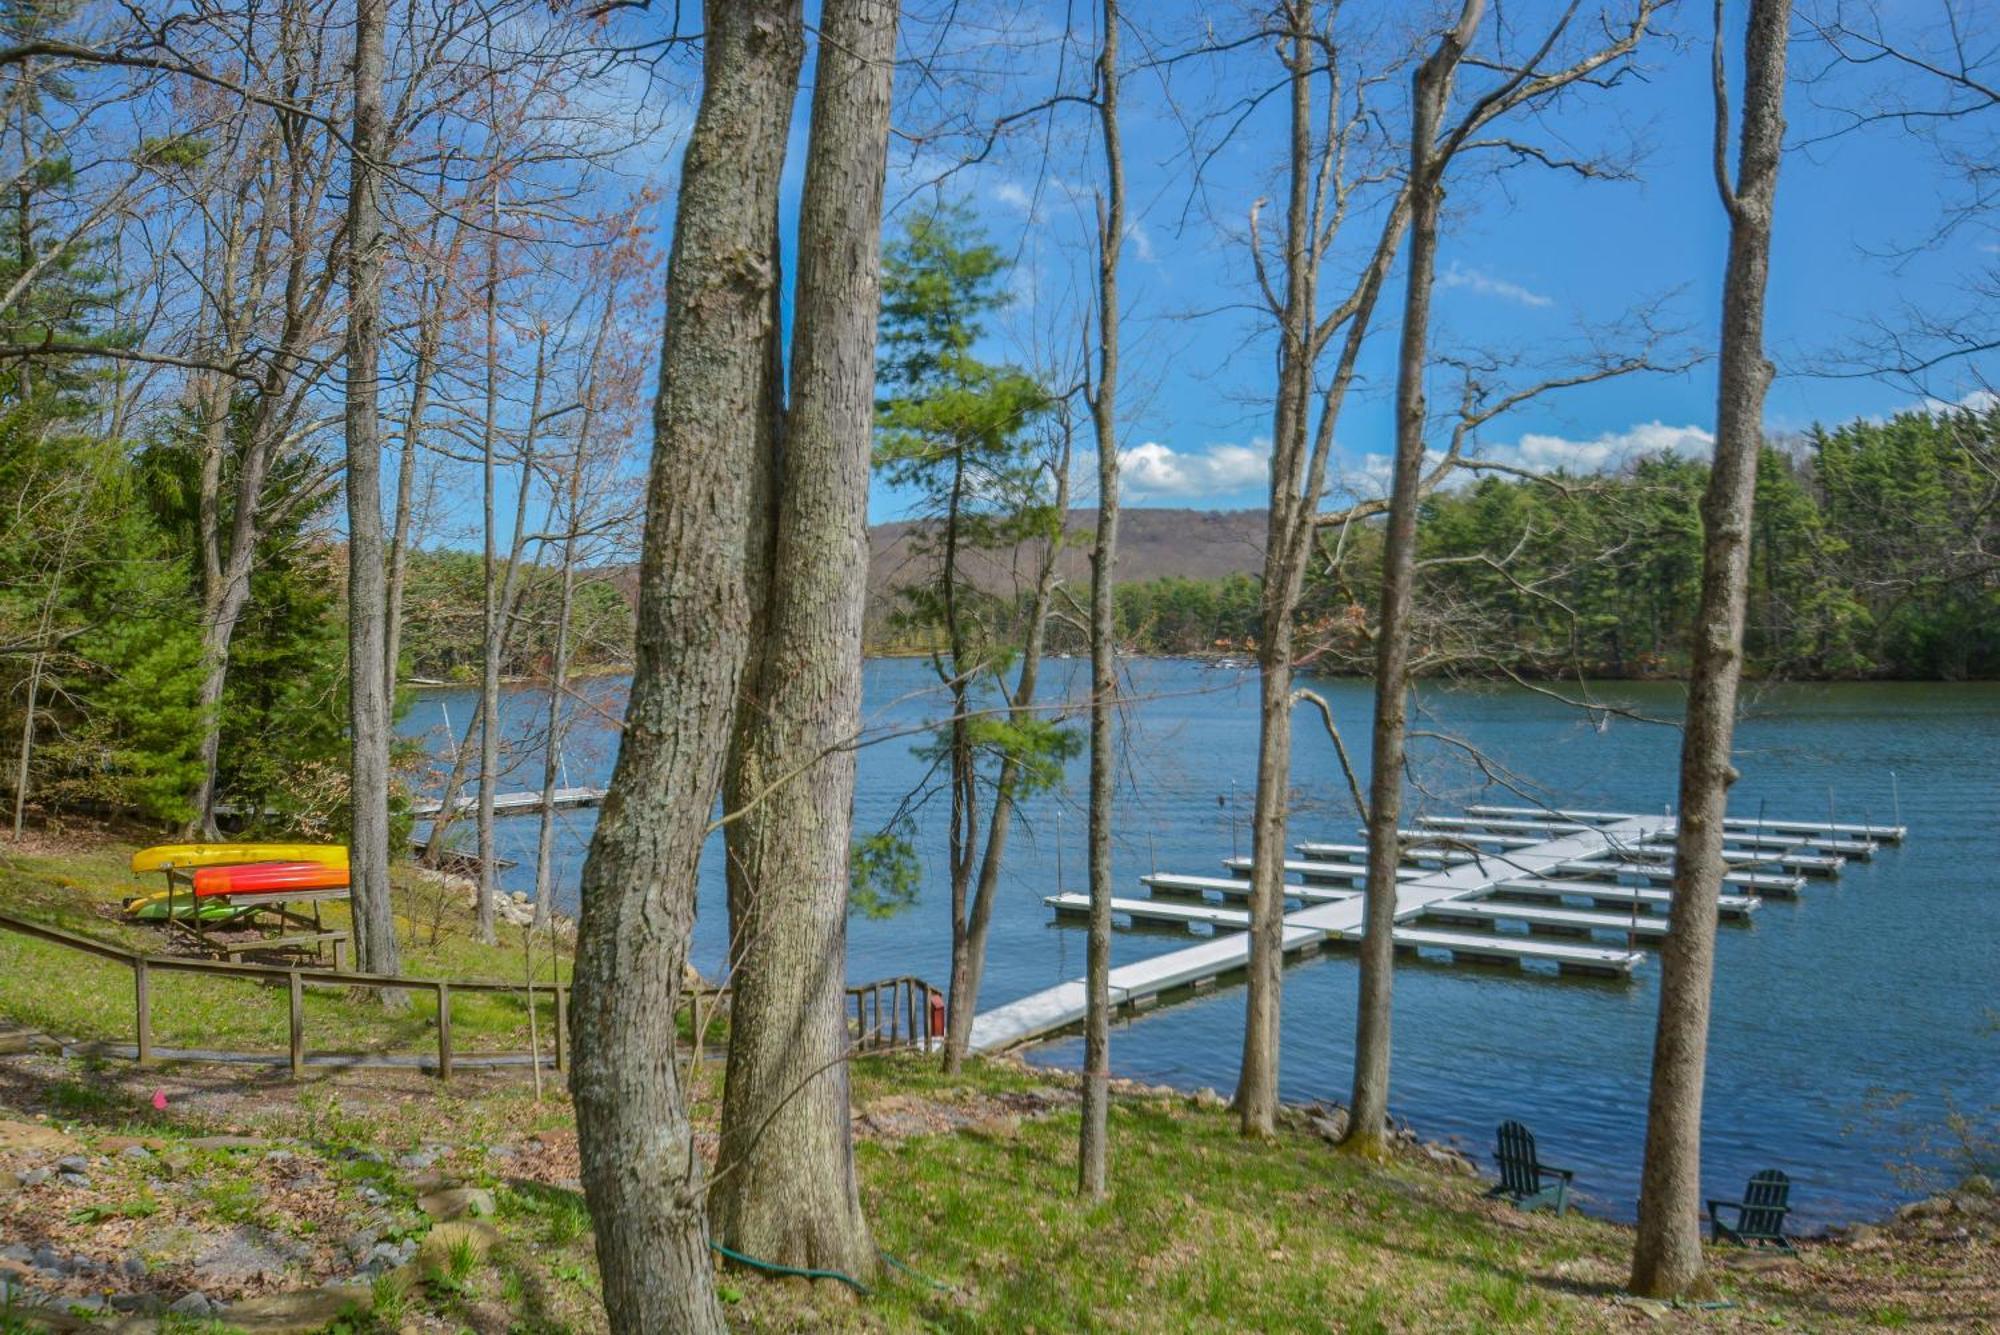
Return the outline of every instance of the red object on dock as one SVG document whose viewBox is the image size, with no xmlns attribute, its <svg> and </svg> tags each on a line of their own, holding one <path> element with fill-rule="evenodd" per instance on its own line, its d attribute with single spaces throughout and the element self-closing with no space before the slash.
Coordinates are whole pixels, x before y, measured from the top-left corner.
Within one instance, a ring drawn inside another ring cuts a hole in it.
<svg viewBox="0 0 2000 1335">
<path fill-rule="evenodd" d="M 312 862 L 269 862 L 202 868 L 193 872 L 192 881 L 195 895 L 200 897 L 238 893 L 262 893 L 283 890 L 341 889 L 349 886 L 349 873 L 346 867 L 332 867 Z"/>
</svg>

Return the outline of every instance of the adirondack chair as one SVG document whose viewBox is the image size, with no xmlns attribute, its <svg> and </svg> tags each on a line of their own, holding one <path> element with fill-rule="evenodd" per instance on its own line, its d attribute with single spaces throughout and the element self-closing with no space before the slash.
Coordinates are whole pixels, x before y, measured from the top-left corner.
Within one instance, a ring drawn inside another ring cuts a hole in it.
<svg viewBox="0 0 2000 1335">
<path fill-rule="evenodd" d="M 1789 1254 L 1794 1249 L 1782 1230 L 1788 1210 L 1789 1180 L 1783 1172 L 1770 1168 L 1751 1177 L 1742 1201 L 1708 1200 L 1707 1207 L 1715 1240 L 1732 1242 L 1742 1246 L 1766 1245 Z M 1722 1211 L 1734 1211 L 1734 1225 L 1723 1223 Z"/>
<path fill-rule="evenodd" d="M 1501 1181 L 1487 1195 L 1508 1198 L 1521 1210 L 1532 1210 L 1551 1204 L 1559 1217 L 1566 1212 L 1568 1190 L 1574 1175 L 1571 1170 L 1552 1167 L 1539 1161 L 1533 1134 L 1519 1122 L 1507 1121 L 1498 1128 L 1496 1157 Z"/>
</svg>

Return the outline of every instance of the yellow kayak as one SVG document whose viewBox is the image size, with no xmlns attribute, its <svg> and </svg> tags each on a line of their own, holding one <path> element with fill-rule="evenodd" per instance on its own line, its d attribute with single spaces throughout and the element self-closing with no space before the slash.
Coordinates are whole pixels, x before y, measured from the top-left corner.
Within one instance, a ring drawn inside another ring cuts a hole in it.
<svg viewBox="0 0 2000 1335">
<path fill-rule="evenodd" d="M 132 855 L 130 866 L 134 873 L 184 868 L 274 861 L 318 863 L 330 867 L 347 867 L 349 850 L 345 845 L 292 843 L 191 843 L 154 846 L 140 850 Z"/>
</svg>

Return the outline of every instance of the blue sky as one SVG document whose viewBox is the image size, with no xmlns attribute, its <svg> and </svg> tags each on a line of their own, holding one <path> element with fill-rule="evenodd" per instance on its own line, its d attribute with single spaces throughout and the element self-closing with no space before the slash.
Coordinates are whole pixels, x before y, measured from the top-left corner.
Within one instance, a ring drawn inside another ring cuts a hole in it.
<svg viewBox="0 0 2000 1335">
<path fill-rule="evenodd" d="M 1437 351 L 1488 348 L 1520 359 L 1519 378 L 1530 381 L 1584 330 L 1652 299 L 1700 351 L 1713 347 L 1727 231 L 1711 175 L 1706 5 L 1668 17 L 1678 39 L 1653 42 L 1641 60 L 1645 77 L 1579 96 L 1518 134 L 1582 147 L 1642 143 L 1635 182 L 1587 182 L 1539 167 L 1465 175 L 1453 189 L 1436 302 Z M 1241 224 L 1254 198 L 1275 193 L 1282 118 L 1254 117 L 1206 169 L 1203 210 L 1184 218 L 1191 161 L 1156 79 L 1134 72 L 1126 81 L 1127 164 L 1136 222 L 1125 257 L 1127 386 L 1123 430 L 1127 503 L 1225 508 L 1262 505 L 1272 339 L 1255 314 L 1240 308 L 1251 292 Z M 1766 418 L 1777 433 L 1912 407 L 1924 391 L 1910 384 L 1812 374 L 1902 302 L 1942 310 L 1974 272 L 1992 268 L 1992 234 L 1969 231 L 1892 260 L 1933 230 L 1954 182 L 1928 149 L 1888 130 L 1814 143 L 1836 120 L 1822 108 L 1864 95 L 1836 79 L 1793 86 L 1787 107 L 1794 144 L 1782 168 L 1768 323 L 1770 353 L 1780 368 Z M 953 173 L 944 190 L 974 203 L 996 242 L 1021 256 L 1015 285 L 1023 294 L 988 351 L 1022 361 L 1088 279 L 1074 245 L 1094 176 L 1085 113 L 1070 111 L 1050 134 L 1012 142 L 979 167 Z M 1486 452 L 1542 465 L 1610 466 L 1640 450 L 1672 447 L 1699 454 L 1713 420 L 1714 366 L 1708 361 L 1681 373 L 1611 381 L 1531 405 L 1483 432 Z M 1065 12 L 1087 25 L 1093 5 L 987 6 L 987 19 L 1029 42 L 968 112 L 974 122 L 1045 94 Z M 1340 464 L 1357 490 L 1366 488 L 1389 438 L 1390 356 L 1402 291 L 1399 270 L 1362 369 L 1366 382 L 1340 418 Z M 1252 49 L 1225 66 L 1178 73 L 1181 105 L 1196 105 L 1270 69 L 1269 54 Z M 1127 7 L 1150 36 L 1167 46 L 1199 16 L 1192 1 Z M 947 154 L 931 146 L 898 155 L 889 189 L 893 204 L 936 173 Z M 875 521 L 903 517 L 908 500 L 878 483 L 870 509 Z M 1954 399 L 1978 382 L 1956 367 L 1923 388 Z M 1534 3 L 1501 11 L 1524 34 L 1553 6 Z M 1805 39 L 1795 44 L 1794 71 L 1820 63 Z M 907 121 L 934 115 L 934 108 L 909 106 Z M 798 152 L 786 211 L 796 207 Z M 803 96 L 795 148 L 805 137 Z"/>
</svg>

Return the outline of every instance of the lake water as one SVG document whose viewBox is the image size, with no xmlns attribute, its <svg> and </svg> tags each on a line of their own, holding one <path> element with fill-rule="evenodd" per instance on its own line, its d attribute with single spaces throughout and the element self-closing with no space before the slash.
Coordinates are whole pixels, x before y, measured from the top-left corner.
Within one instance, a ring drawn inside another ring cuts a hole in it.
<svg viewBox="0 0 2000 1335">
<path fill-rule="evenodd" d="M 1777 1166 L 1793 1176 L 1795 1206 L 1807 1226 L 1878 1215 L 1907 1193 L 1896 1165 L 1930 1162 L 1948 1110 L 2000 1104 L 2000 684 L 1897 684 L 1781 686 L 1753 692 L 1737 736 L 1735 814 L 1907 824 L 1910 838 L 1787 901 L 1768 900 L 1751 926 L 1722 928 L 1705 1114 L 1704 1185 L 1732 1197 L 1752 1171 Z M 1499 970 L 1408 963 L 1396 973 L 1392 1111 L 1429 1137 L 1456 1141 L 1488 1165 L 1493 1126 L 1510 1117 L 1532 1125 L 1549 1160 L 1575 1168 L 1589 1209 L 1629 1219 L 1637 1189 L 1658 968 L 1649 957 L 1632 983 L 1560 980 Z M 1120 894 L 1142 894 L 1134 878 L 1152 869 L 1212 874 L 1246 837 L 1257 734 L 1254 676 L 1201 664 L 1150 659 L 1131 664 L 1115 855 Z M 1601 727 L 1565 704 L 1514 688 L 1426 689 L 1417 728 L 1463 739 L 1558 805 L 1661 812 L 1674 799 L 1679 733 L 1618 717 Z M 981 1000 L 986 1008 L 1081 974 L 1083 929 L 1056 925 L 1040 899 L 1058 888 L 1083 891 L 1084 760 L 1076 760 L 1067 789 L 1029 802 L 1011 845 Z M 1120 1024 L 1112 1039 L 1116 1074 L 1193 1089 L 1234 1087 L 1244 998 L 1239 985 Z M 1284 1098 L 1346 1100 L 1350 1082 L 1357 968 L 1337 951 L 1286 970 L 1280 1063 Z M 850 981 L 912 972 L 945 982 L 950 938 L 941 799 L 916 813 L 925 889 L 917 904 L 891 920 L 851 920 Z M 1291 839 L 1353 839 L 1357 823 L 1317 716 L 1298 716 Z M 883 659 L 866 669 L 867 724 L 879 733 L 906 730 L 945 711 L 928 663 Z M 1484 785 L 1457 747 L 1420 742 L 1408 817 L 1519 797 Z M 877 830 L 927 771 L 906 734 L 862 750 L 855 827 Z M 593 682 L 563 753 L 568 783 L 601 783 L 609 774 L 623 682 Z M 541 692 L 510 691 L 503 716 L 516 741 L 504 789 L 539 787 Z M 727 934 L 719 856 L 705 861 L 693 956 L 705 973 L 718 971 Z M 1321 681 L 1355 760 L 1365 766 L 1371 689 L 1360 681 Z M 419 696 L 402 725 L 448 751 L 443 723 L 469 717 L 471 692 L 435 691 Z M 558 816 L 558 905 L 571 909 L 594 812 Z M 520 817 L 499 823 L 506 889 L 532 890 L 536 820 Z M 1600 695 L 1658 715 L 1679 713 L 1679 685 L 1600 685 Z M 1114 965 L 1181 947 L 1186 934 L 1118 932 Z M 1083 691 L 1083 663 L 1055 662 L 1046 696 Z M 1033 1060 L 1075 1067 L 1081 1043 L 1064 1039 L 1035 1049 Z"/>
</svg>

